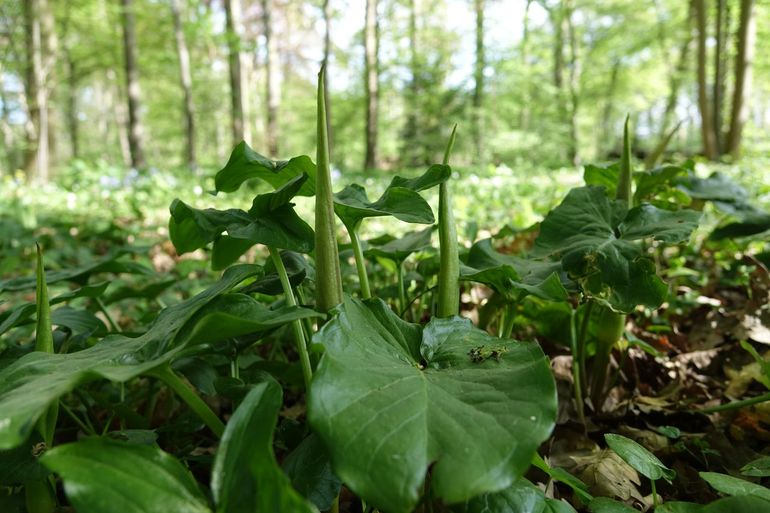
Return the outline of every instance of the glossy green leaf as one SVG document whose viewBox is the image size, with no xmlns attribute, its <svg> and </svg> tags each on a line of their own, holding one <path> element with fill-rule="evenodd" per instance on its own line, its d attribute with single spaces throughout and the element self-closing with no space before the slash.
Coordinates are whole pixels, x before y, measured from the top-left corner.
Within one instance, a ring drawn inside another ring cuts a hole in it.
<svg viewBox="0 0 770 513">
<path fill-rule="evenodd" d="M 234 293 L 221 295 L 199 310 L 190 322 L 193 327 L 189 335 L 184 334 L 184 339 L 193 344 L 209 344 L 245 335 L 266 332 L 295 320 L 313 318 L 324 317 L 324 315 L 310 309 L 293 306 L 283 306 L 273 309 L 257 301 L 246 294 Z"/>
<path fill-rule="evenodd" d="M 675 477 L 676 473 L 672 470 L 666 467 L 657 457 L 645 448 L 636 442 L 626 437 L 612 433 L 604 435 L 605 440 L 610 448 L 622 458 L 627 463 L 641 474 L 652 480 L 657 480 L 662 478 L 670 481 Z"/>
<path fill-rule="evenodd" d="M 104 304 L 109 305 L 127 299 L 137 298 L 148 299 L 154 299 L 170 287 L 179 282 L 176 278 L 169 279 L 147 283 L 142 283 L 135 286 L 131 285 L 126 285 L 120 286 L 111 291 L 104 299 Z"/>
<path fill-rule="evenodd" d="M 19 486 L 29 481 L 39 481 L 44 479 L 51 473 L 48 469 L 40 464 L 39 460 L 42 438 L 35 432 L 29 439 L 17 447 L 6 450 L 0 450 L 0 486 Z"/>
<path fill-rule="evenodd" d="M 65 327 L 74 334 L 87 334 L 90 336 L 103 336 L 107 334 L 107 329 L 103 322 L 90 311 L 72 308 L 68 306 L 64 306 L 53 311 L 51 317 L 52 323 L 57 326 Z"/>
<path fill-rule="evenodd" d="M 618 179 L 620 172 L 620 167 L 619 163 L 615 163 L 608 166 L 599 166 L 591 164 L 587 164 L 584 168 L 584 172 L 583 177 L 586 185 L 601 186 L 605 187 L 605 194 L 611 198 L 615 198 Z"/>
<path fill-rule="evenodd" d="M 102 273 L 123 274 L 133 274 L 150 275 L 155 274 L 153 270 L 136 262 L 120 260 L 125 256 L 132 254 L 131 250 L 122 249 L 113 252 L 101 259 L 76 268 L 58 270 L 46 272 L 46 281 L 48 285 L 63 281 L 68 281 L 84 285 L 91 275 Z M 16 291 L 34 288 L 37 282 L 36 275 L 0 280 L 0 291 Z"/>
<path fill-rule="evenodd" d="M 770 477 L 770 456 L 763 456 L 748 463 L 741 468 L 741 474 L 753 477 Z"/>
<path fill-rule="evenodd" d="M 593 498 L 588 491 L 588 486 L 582 481 L 562 468 L 552 467 L 546 463 L 540 455 L 536 453 L 533 458 L 532 464 L 546 473 L 553 479 L 569 486 L 584 503 L 589 503 Z"/>
<path fill-rule="evenodd" d="M 282 390 L 279 384 L 265 375 L 265 380 L 255 385 L 243 400 L 228 422 L 214 461 L 211 483 L 214 499 L 219 513 L 240 513 L 244 512 L 265 513 L 281 512 L 312 513 L 316 509 L 291 487 L 289 479 L 280 469 L 273 454 L 273 434 L 282 404 Z"/>
<path fill-rule="evenodd" d="M 179 253 L 189 252 L 205 246 L 212 241 L 216 244 L 217 264 L 230 263 L 234 261 L 253 244 L 263 244 L 268 246 L 308 253 L 313 249 L 314 238 L 313 229 L 297 215 L 290 200 L 299 192 L 301 185 L 307 180 L 307 175 L 300 175 L 287 182 L 278 190 L 256 196 L 249 212 L 236 209 L 222 211 L 214 209 L 194 209 L 178 199 L 173 202 L 170 208 L 169 232 L 171 240 Z M 226 230 L 228 238 L 220 237 Z M 248 242 L 236 243 L 232 239 Z"/>
<path fill-rule="evenodd" d="M 728 203 L 745 203 L 749 196 L 746 190 L 735 182 L 721 173 L 715 172 L 707 178 L 701 178 L 692 173 L 689 174 L 676 180 L 677 186 L 691 197 L 697 199 L 713 201 L 720 201 Z"/>
<path fill-rule="evenodd" d="M 413 253 L 426 250 L 431 248 L 431 237 L 434 227 L 432 226 L 422 230 L 408 233 L 401 238 L 392 240 L 382 245 L 370 247 L 364 251 L 365 255 L 370 258 L 376 257 L 385 258 L 398 262 L 405 260 Z"/>
<path fill-rule="evenodd" d="M 275 161 L 258 154 L 243 141 L 234 148 L 226 165 L 215 176 L 215 187 L 217 192 L 232 192 L 238 189 L 245 181 L 256 178 L 261 179 L 277 189 L 295 177 L 304 174 L 308 175 L 309 179 L 302 186 L 297 195 L 304 196 L 312 196 L 315 192 L 315 182 L 316 166 L 308 156 L 299 156 L 286 161 Z"/>
<path fill-rule="evenodd" d="M 452 171 L 449 165 L 433 164 L 423 174 L 418 177 L 412 178 L 406 178 L 398 176 L 394 177 L 391 181 L 389 187 L 400 187 L 409 189 L 418 192 L 437 186 L 447 181 L 451 176 Z"/>
<path fill-rule="evenodd" d="M 290 282 L 293 288 L 299 286 L 306 278 L 312 281 L 315 279 L 315 270 L 312 264 L 301 254 L 289 251 L 281 251 L 280 254 Z M 283 294 L 283 289 L 272 259 L 270 259 L 265 263 L 264 270 L 265 274 L 243 288 L 238 292 L 247 293 L 257 293 L 271 295 L 279 295 Z"/>
<path fill-rule="evenodd" d="M 312 385 L 308 407 L 308 420 L 330 451 L 335 472 L 351 490 L 377 507 L 391 513 L 410 512 L 418 501 L 427 470 L 430 465 L 433 495 L 447 503 L 461 502 L 479 494 L 504 489 L 521 476 L 528 467 L 535 449 L 552 432 L 556 411 L 555 385 L 547 360 L 538 345 L 499 339 L 473 327 L 466 318 L 433 319 L 426 327 L 401 321 L 381 300 L 360 301 L 348 298 L 335 317 L 313 339 L 325 349 Z"/>
<path fill-rule="evenodd" d="M 638 510 L 625 504 L 606 497 L 597 497 L 591 501 L 588 508 L 591 513 L 638 513 Z"/>
<path fill-rule="evenodd" d="M 353 227 L 364 218 L 386 216 L 393 216 L 400 220 L 411 223 L 432 224 L 435 219 L 429 205 L 417 192 L 401 187 L 388 187 L 380 198 L 374 202 L 370 202 L 364 188 L 357 184 L 348 185 L 334 196 L 334 211 L 347 227 Z"/>
<path fill-rule="evenodd" d="M 642 205 L 627 211 L 623 200 L 609 200 L 601 187 L 589 186 L 571 190 L 561 204 L 550 212 L 541 225 L 540 233 L 535 243 L 534 255 L 560 260 L 564 271 L 581 285 L 584 293 L 596 299 L 607 303 L 617 312 L 630 312 L 639 304 L 656 307 L 666 298 L 667 290 L 665 283 L 657 276 L 654 263 L 644 255 L 636 240 L 648 238 L 673 243 L 684 241 L 697 226 L 700 214 L 685 210 L 673 212 L 658 209 L 649 205 Z"/>
<path fill-rule="evenodd" d="M 42 463 L 62 477 L 67 498 L 78 512 L 121 513 L 166 513 L 170 512 L 207 513 L 211 511 L 193 476 L 178 460 L 154 446 L 129 444 L 104 438 L 91 438 L 56 447 L 48 451 L 41 459 Z"/>
<path fill-rule="evenodd" d="M 684 167 L 669 165 L 641 172 L 635 173 L 636 189 L 633 195 L 637 204 L 643 201 L 651 198 L 656 194 L 663 191 L 666 187 L 670 186 L 675 178 L 686 174 L 688 170 Z"/>
<path fill-rule="evenodd" d="M 461 263 L 460 272 L 461 279 L 486 284 L 505 296 L 509 300 L 519 300 L 523 295 L 532 294 L 540 298 L 558 301 L 567 300 L 567 292 L 558 274 L 561 270 L 559 263 L 533 259 L 529 260 L 496 252 L 492 246 L 492 239 L 484 239 L 473 244 L 469 252 L 465 265 Z"/>
<path fill-rule="evenodd" d="M 177 339 L 177 334 L 197 311 L 216 297 L 230 290 L 255 272 L 255 266 L 243 265 L 227 269 L 222 279 L 192 298 L 163 310 L 146 333 L 136 338 L 119 335 L 108 336 L 95 345 L 84 350 L 67 354 L 47 354 L 36 352 L 26 355 L 0 371 L 0 448 L 10 448 L 22 443 L 29 435 L 35 423 L 50 404 L 82 383 L 100 378 L 124 382 L 171 360 L 186 345 Z"/>
<path fill-rule="evenodd" d="M 701 513 L 703 509 L 703 505 L 694 503 L 677 501 L 663 503 L 655 509 L 654 513 Z"/>
<path fill-rule="evenodd" d="M 318 436 L 312 434 L 300 443 L 286 458 L 283 463 L 283 469 L 289 477 L 294 488 L 314 504 L 321 511 L 327 511 L 332 507 L 332 503 L 339 494 L 342 483 L 332 470 L 330 458 L 326 449 Z"/>
<path fill-rule="evenodd" d="M 770 501 L 770 489 L 746 480 L 719 473 L 711 472 L 699 472 L 700 477 L 716 490 L 724 494 L 732 496 L 754 496 L 765 500 Z"/>
<path fill-rule="evenodd" d="M 575 513 L 575 509 L 568 502 L 546 498 L 544 492 L 524 478 L 518 480 L 503 491 L 492 493 L 482 494 L 464 503 L 450 508 L 453 513 Z"/>
<path fill-rule="evenodd" d="M 715 240 L 719 240 L 754 236 L 770 230 L 770 214 L 759 211 L 757 212 L 752 212 L 742 216 L 740 221 L 729 223 L 723 226 L 716 228 L 710 235 L 710 239 Z"/>
</svg>

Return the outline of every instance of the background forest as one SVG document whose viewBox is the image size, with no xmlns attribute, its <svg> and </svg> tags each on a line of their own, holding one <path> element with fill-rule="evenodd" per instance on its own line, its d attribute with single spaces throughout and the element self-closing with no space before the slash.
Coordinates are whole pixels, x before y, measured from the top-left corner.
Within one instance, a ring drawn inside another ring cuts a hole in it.
<svg viewBox="0 0 770 513">
<path fill-rule="evenodd" d="M 631 113 L 637 155 L 655 159 L 669 134 L 668 150 L 715 159 L 767 151 L 770 117 L 770 22 L 770 4 L 753 0 L 557 0 L 68 0 L 4 0 L 0 5 L 0 81 L 1 172 L 7 177 L 22 169 L 28 177 L 45 181 L 73 162 L 101 163 L 126 168 L 221 167 L 233 145 L 243 139 L 261 153 L 276 158 L 314 151 L 314 89 L 319 64 L 327 63 L 332 163 L 342 169 L 418 167 L 438 160 L 450 124 L 459 123 L 456 164 L 505 164 L 511 167 L 555 167 L 605 159 L 620 152 L 619 133 L 626 113 Z"/>
</svg>

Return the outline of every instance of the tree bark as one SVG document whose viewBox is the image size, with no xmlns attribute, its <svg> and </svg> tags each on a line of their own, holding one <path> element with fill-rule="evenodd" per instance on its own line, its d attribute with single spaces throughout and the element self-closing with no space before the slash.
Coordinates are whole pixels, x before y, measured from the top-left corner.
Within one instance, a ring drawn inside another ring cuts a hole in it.
<svg viewBox="0 0 770 513">
<path fill-rule="evenodd" d="M 695 19 L 697 35 L 697 68 L 698 102 L 701 119 L 701 133 L 703 148 L 703 154 L 712 161 L 718 157 L 713 122 L 708 95 L 706 62 L 707 58 L 706 39 L 707 41 L 706 24 L 706 17 L 705 4 L 704 0 L 692 0 L 693 11 L 695 15 Z"/>
<path fill-rule="evenodd" d="M 475 151 L 474 162 L 479 163 L 484 161 L 483 135 L 483 116 L 484 78 L 484 70 L 486 65 L 485 58 L 484 33 L 484 0 L 474 0 L 475 22 L 475 42 L 474 89 L 472 102 L 473 110 L 473 126 L 472 128 Z"/>
<path fill-rule="evenodd" d="M 377 12 L 378 0 L 367 0 L 366 5 L 365 38 L 365 83 L 366 101 L 365 156 L 364 169 L 374 169 L 377 165 L 378 130 L 379 77 L 379 26 Z"/>
<path fill-rule="evenodd" d="M 226 17 L 226 32 L 228 48 L 228 53 L 229 73 L 231 93 L 231 127 L 233 142 L 233 146 L 244 140 L 244 114 L 242 94 L 241 75 L 240 48 L 240 39 L 238 31 L 236 29 L 238 23 L 239 7 L 238 0 L 224 0 L 224 4 Z"/>
<path fill-rule="evenodd" d="M 715 144 L 718 154 L 723 154 L 725 146 L 722 133 L 723 119 L 723 111 L 727 63 L 727 27 L 729 27 L 729 9 L 727 4 L 727 0 L 717 0 L 715 23 L 715 30 L 716 34 L 714 52 L 714 78 L 712 98 L 712 108 Z"/>
<path fill-rule="evenodd" d="M 525 131 L 529 128 L 530 112 L 529 104 L 531 96 L 530 88 L 531 84 L 529 68 L 529 36 L 530 32 L 529 23 L 529 14 L 531 5 L 533 0 L 527 0 L 523 20 L 523 31 L 521 44 L 520 67 L 520 73 L 522 73 L 524 80 L 522 89 L 523 95 L 520 109 L 519 125 L 521 130 Z"/>
<path fill-rule="evenodd" d="M 135 21 L 133 9 L 133 0 L 122 0 L 122 16 L 124 47 L 124 59 L 128 104 L 128 136 L 132 167 L 137 169 L 145 167 L 145 160 L 143 148 L 143 129 L 141 117 L 141 93 L 137 61 L 137 53 L 135 29 Z"/>
<path fill-rule="evenodd" d="M 756 34 L 755 5 L 755 0 L 741 0 L 740 18 L 737 41 L 737 54 L 735 64 L 735 75 L 730 128 L 728 137 L 727 152 L 736 157 L 740 156 L 740 151 L 743 128 L 748 117 L 748 106 L 746 100 L 749 97 L 752 77 L 752 69 Z"/>
<path fill-rule="evenodd" d="M 67 52 L 66 60 L 67 62 L 67 76 L 68 84 L 67 109 L 66 113 L 71 153 L 71 157 L 74 159 L 80 158 L 79 129 L 77 107 L 78 81 L 77 70 L 77 66 L 71 55 Z"/>
<path fill-rule="evenodd" d="M 420 149 L 416 147 L 415 142 L 418 136 L 418 116 L 420 88 L 420 77 L 417 23 L 418 0 L 408 0 L 409 12 L 408 36 L 410 56 L 409 67 L 410 79 L 406 93 L 406 120 L 403 135 L 403 146 L 402 157 L 407 165 L 416 165 L 420 163 L 421 154 Z"/>
<path fill-rule="evenodd" d="M 264 34 L 266 42 L 266 97 L 267 109 L 266 122 L 266 140 L 268 153 L 272 156 L 278 156 L 279 152 L 278 139 L 278 122 L 277 124 L 280 95 L 278 76 L 278 55 L 276 42 L 272 32 L 271 9 L 272 8 L 270 0 L 262 0 L 263 14 Z"/>
<path fill-rule="evenodd" d="M 47 9 L 47 2 L 43 0 L 26 0 L 24 4 L 25 39 L 26 45 L 26 64 L 25 87 L 28 115 L 25 131 L 27 139 L 27 144 L 24 167 L 28 178 L 44 182 L 48 180 L 49 171 L 48 130 L 48 97 L 46 85 L 43 54 L 44 50 L 41 18 L 43 9 Z"/>
<path fill-rule="evenodd" d="M 580 65 L 578 41 L 575 27 L 572 19 L 573 9 L 571 0 L 564 0 L 564 17 L 568 33 L 570 52 L 569 81 L 569 120 L 570 134 L 568 152 L 568 157 L 571 163 L 576 165 L 580 164 L 578 123 L 577 119 L 579 106 L 579 94 L 581 69 Z"/>
<path fill-rule="evenodd" d="M 173 21 L 177 55 L 179 62 L 180 84 L 183 94 L 183 111 L 185 123 L 186 144 L 185 149 L 184 158 L 187 165 L 192 168 L 196 168 L 195 133 L 194 108 L 192 93 L 192 82 L 189 52 L 184 34 L 179 5 L 177 0 L 170 0 L 170 7 Z"/>
</svg>

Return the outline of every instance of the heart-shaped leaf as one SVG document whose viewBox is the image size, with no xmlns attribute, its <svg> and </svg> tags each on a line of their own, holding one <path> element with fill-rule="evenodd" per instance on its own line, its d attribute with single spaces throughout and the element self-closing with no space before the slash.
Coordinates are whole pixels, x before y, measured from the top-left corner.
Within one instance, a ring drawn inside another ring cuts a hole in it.
<svg viewBox="0 0 770 513">
<path fill-rule="evenodd" d="M 65 494 L 76 510 L 84 512 L 117 513 L 166 513 L 170 512 L 207 513 L 211 511 L 195 480 L 190 473 L 178 460 L 154 446 L 129 444 L 104 438 L 92 438 L 56 447 L 45 453 L 40 462 L 63 477 Z"/>
<path fill-rule="evenodd" d="M 212 473 L 211 485 L 218 513 L 239 513 L 243 512 L 268 513 L 274 512 L 313 513 L 316 509 L 292 488 L 289 479 L 277 464 L 273 452 L 273 434 L 282 404 L 282 389 L 277 382 L 265 375 L 263 381 L 255 385 L 247 394 L 228 422 L 217 452 Z"/>
<path fill-rule="evenodd" d="M 341 483 L 338 477 L 334 474 L 328 453 L 322 442 L 314 433 L 300 443 L 286 458 L 283 463 L 283 469 L 290 478 L 293 487 L 309 500 L 315 504 L 320 511 L 326 511 L 330 510 L 335 499 L 339 495 Z"/>
<path fill-rule="evenodd" d="M 625 201 L 608 199 L 603 187 L 589 186 L 571 190 L 561 204 L 549 213 L 542 223 L 533 254 L 560 260 L 563 268 L 571 278 L 578 282 L 586 295 L 607 303 L 617 312 L 630 312 L 639 304 L 657 308 L 667 295 L 666 284 L 657 276 L 654 263 L 644 255 L 636 240 L 648 238 L 667 243 L 684 242 L 697 226 L 701 214 L 689 210 L 667 211 L 645 204 L 628 210 Z"/>
<path fill-rule="evenodd" d="M 636 442 L 626 437 L 620 435 L 608 433 L 604 435 L 605 440 L 610 448 L 639 473 L 652 480 L 664 479 L 670 481 L 675 477 L 676 473 L 667 467 L 653 454 L 645 448 Z"/>
<path fill-rule="evenodd" d="M 401 187 L 388 187 L 380 198 L 374 202 L 370 202 L 364 188 L 357 184 L 348 185 L 334 196 L 334 211 L 347 227 L 354 227 L 363 219 L 368 217 L 391 216 L 403 221 L 411 223 L 432 224 L 435 219 L 429 205 L 417 192 Z"/>
<path fill-rule="evenodd" d="M 556 413 L 555 385 L 547 360 L 538 345 L 499 339 L 473 327 L 466 318 L 434 319 L 425 327 L 400 320 L 381 300 L 360 301 L 348 298 L 339 309 L 339 315 L 326 324 L 313 340 L 325 349 L 311 388 L 308 409 L 309 422 L 330 450 L 334 471 L 351 490 L 383 511 L 398 513 L 411 511 L 418 501 L 427 470 L 430 466 L 432 494 L 446 503 L 461 502 L 479 494 L 503 489 L 519 478 L 528 467 L 535 449 L 552 431 Z"/>
<path fill-rule="evenodd" d="M 230 209 L 223 211 L 212 209 L 201 210 L 193 208 L 178 199 L 173 202 L 170 208 L 169 232 L 171 240 L 179 253 L 191 252 L 214 241 L 214 252 L 217 256 L 216 262 L 219 266 L 233 262 L 252 245 L 259 244 L 306 253 L 312 251 L 314 240 L 313 229 L 297 215 L 290 200 L 300 191 L 302 184 L 306 182 L 308 175 L 299 175 L 286 183 L 278 190 L 256 196 L 249 211 Z M 226 230 L 227 236 L 221 237 Z"/>
<path fill-rule="evenodd" d="M 373 246 L 365 250 L 365 255 L 370 258 L 385 258 L 397 262 L 401 262 L 407 258 L 413 253 L 431 248 L 431 237 L 434 227 L 432 226 L 422 230 L 408 233 L 401 238 L 392 240 L 382 245 L 377 246 Z"/>
<path fill-rule="evenodd" d="M 700 472 L 699 475 L 703 479 L 716 490 L 727 495 L 734 496 L 754 496 L 770 502 L 770 489 L 760 485 L 742 479 L 719 473 L 711 472 Z"/>
<path fill-rule="evenodd" d="M 503 295 L 510 301 L 515 301 L 527 294 L 532 294 L 540 298 L 558 301 L 563 301 L 567 299 L 567 292 L 558 274 L 561 270 L 559 263 L 547 261 L 521 258 L 496 252 L 492 246 L 492 239 L 484 239 L 473 244 L 468 254 L 465 264 L 461 264 L 460 275 L 462 279 L 485 284 L 490 286 Z M 565 275 L 564 280 L 568 281 Z"/>
<path fill-rule="evenodd" d="M 239 283 L 255 273 L 258 268 L 253 265 L 233 266 L 225 272 L 222 279 L 192 298 L 163 310 L 146 333 L 136 338 L 119 335 L 108 336 L 90 348 L 70 354 L 49 354 L 34 352 L 23 357 L 3 369 L 0 373 L 0 449 L 13 447 L 21 443 L 28 437 L 36 422 L 51 403 L 83 382 L 101 378 L 124 382 L 171 360 L 186 345 L 179 341 L 177 335 L 196 312 L 216 297 L 229 291 Z"/>
<path fill-rule="evenodd" d="M 316 166 L 308 156 L 299 156 L 286 161 L 275 161 L 258 154 L 243 141 L 234 148 L 226 165 L 215 176 L 215 187 L 217 192 L 232 192 L 238 189 L 247 180 L 258 178 L 270 184 L 276 190 L 295 177 L 304 174 L 308 175 L 309 179 L 304 183 L 297 195 L 304 196 L 313 196 L 315 192 L 315 184 Z"/>
<path fill-rule="evenodd" d="M 518 480 L 503 491 L 479 495 L 463 504 L 457 505 L 449 509 L 454 513 L 576 513 L 575 509 L 567 502 L 545 497 L 544 492 L 524 478 Z"/>
</svg>

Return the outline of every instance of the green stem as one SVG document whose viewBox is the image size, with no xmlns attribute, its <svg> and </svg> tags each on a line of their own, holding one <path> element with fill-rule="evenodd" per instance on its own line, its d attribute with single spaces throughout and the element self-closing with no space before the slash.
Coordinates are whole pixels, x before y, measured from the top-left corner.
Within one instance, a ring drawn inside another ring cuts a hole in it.
<svg viewBox="0 0 770 513">
<path fill-rule="evenodd" d="M 398 263 L 397 268 L 398 289 L 399 299 L 399 311 L 406 312 L 407 307 L 407 303 L 404 282 L 404 262 L 403 260 Z"/>
<path fill-rule="evenodd" d="M 293 320 L 291 324 L 295 339 L 302 369 L 306 390 L 309 390 L 312 377 L 312 370 L 302 325 L 300 320 Z M 285 297 L 286 303 L 291 306 L 296 306 L 296 302 L 292 288 L 285 267 L 278 251 L 274 247 L 269 247 L 270 255 L 281 282 Z"/>
<path fill-rule="evenodd" d="M 223 435 L 225 428 L 224 424 L 202 399 L 195 392 L 190 386 L 180 379 L 168 365 L 164 365 L 150 371 L 151 375 L 161 380 L 175 392 L 203 421 L 210 430 L 219 438 Z"/>
<path fill-rule="evenodd" d="M 101 298 L 96 297 L 95 300 L 97 305 L 99 309 L 105 316 L 112 331 L 118 333 L 121 331 L 117 324 L 107 309 Z"/>
<path fill-rule="evenodd" d="M 570 325 L 570 341 L 573 358 L 572 373 L 573 371 L 573 383 L 576 406 L 580 422 L 585 426 L 585 421 L 584 406 L 582 388 L 582 370 L 583 368 L 579 359 L 577 356 L 579 352 L 578 345 L 576 323 L 577 319 L 576 310 L 571 310 Z"/>
<path fill-rule="evenodd" d="M 306 319 L 302 319 L 302 324 L 305 331 L 305 339 L 309 344 L 312 339 L 313 333 L 313 322 L 308 318 L 304 318 Z M 302 291 L 302 287 L 300 284 L 296 289 L 296 295 L 300 306 L 304 306 L 308 304 L 306 300 Z"/>
<path fill-rule="evenodd" d="M 655 480 L 651 480 L 651 489 L 653 497 L 653 502 L 654 508 L 658 509 L 657 508 L 659 504 L 659 501 L 658 496 L 656 490 Z"/>
<path fill-rule="evenodd" d="M 506 339 L 510 339 L 511 337 L 516 315 L 516 303 L 512 303 L 507 306 L 505 313 L 503 326 L 501 336 L 501 338 Z"/>
<path fill-rule="evenodd" d="M 699 409 L 695 411 L 702 413 L 714 413 L 733 409 L 737 409 L 768 401 L 770 401 L 770 392 L 748 399 L 726 403 L 721 405 Z"/>
<path fill-rule="evenodd" d="M 451 196 L 447 180 L 440 184 L 439 195 L 439 230 L 440 252 L 440 266 L 438 280 L 438 300 L 437 317 L 451 317 L 459 314 L 459 255 L 456 226 L 453 213 Z M 448 161 L 456 136 L 456 125 L 455 125 L 445 151 L 443 164 L 448 166 Z"/>
<path fill-rule="evenodd" d="M 95 436 L 96 434 L 95 430 L 91 427 L 87 426 L 74 412 L 63 403 L 60 403 L 61 408 L 83 431 L 85 433 L 91 436 Z"/>
<path fill-rule="evenodd" d="M 370 286 L 366 269 L 365 262 L 359 237 L 358 230 L 360 226 L 360 220 L 352 227 L 348 227 L 348 231 L 350 236 L 352 248 L 354 253 L 355 260 L 358 273 L 362 296 L 364 299 L 368 299 L 372 297 Z"/>
<path fill-rule="evenodd" d="M 631 150 L 630 145 L 629 128 L 628 130 L 629 120 L 629 116 L 627 115 L 624 126 L 624 130 L 623 147 L 620 164 L 620 172 L 617 185 L 616 198 L 627 202 L 628 208 L 631 208 L 633 199 L 632 190 Z"/>
<path fill-rule="evenodd" d="M 586 363 L 586 339 L 588 327 L 594 303 L 590 299 L 585 307 L 577 342 L 578 356 L 578 362 L 582 371 L 586 368 L 585 361 Z M 582 373 L 580 385 L 583 390 L 587 390 L 587 383 L 585 373 Z"/>
</svg>

